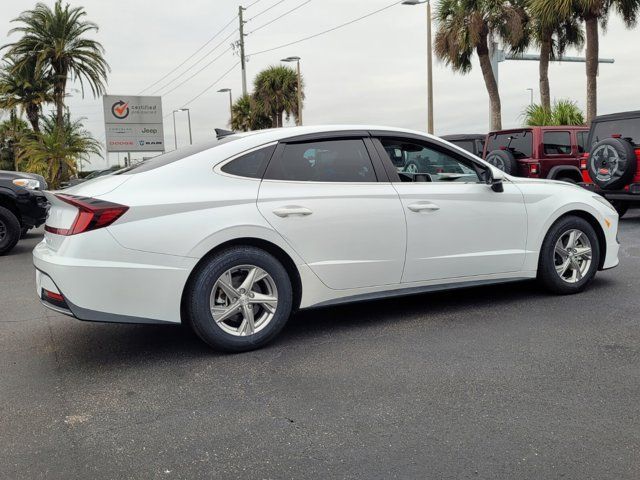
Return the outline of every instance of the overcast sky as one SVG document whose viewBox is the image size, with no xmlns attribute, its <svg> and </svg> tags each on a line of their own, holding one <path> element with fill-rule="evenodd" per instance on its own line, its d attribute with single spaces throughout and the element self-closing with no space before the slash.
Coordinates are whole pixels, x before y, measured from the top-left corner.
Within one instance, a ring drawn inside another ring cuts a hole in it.
<svg viewBox="0 0 640 480">
<path fill-rule="evenodd" d="M 300 56 L 306 87 L 305 124 L 351 123 L 379 124 L 426 130 L 426 6 L 396 6 L 337 31 L 278 50 L 257 55 L 251 53 L 288 43 L 335 26 L 390 4 L 392 0 L 311 0 L 299 9 L 246 37 L 246 50 L 249 55 L 247 78 L 250 86 L 257 72 L 287 56 Z M 108 80 L 108 94 L 135 95 L 176 67 L 235 17 L 239 5 L 236 0 L 156 0 L 152 2 L 140 0 L 72 0 L 70 4 L 84 6 L 90 19 L 101 27 L 94 37 L 103 44 L 112 70 Z M 488 127 L 488 98 L 476 58 L 469 75 L 455 74 L 437 60 L 434 66 L 435 134 L 487 132 Z M 613 15 L 606 33 L 600 36 L 600 57 L 614 57 L 616 63 L 601 65 L 599 80 L 599 114 L 640 108 L 639 28 L 626 30 L 619 19 Z M 222 53 L 237 38 L 236 34 L 184 75 L 176 78 L 237 27 L 235 22 L 183 67 L 146 92 L 150 93 L 176 79 L 160 92 L 165 116 L 180 107 L 209 86 L 240 59 L 229 51 L 192 79 L 170 93 L 164 94 Z M 529 102 L 528 88 L 533 88 L 536 102 L 539 94 L 536 62 L 511 61 L 500 64 L 500 90 L 503 108 L 503 128 L 521 124 L 520 114 Z M 221 88 L 232 88 L 234 97 L 241 93 L 241 69 L 237 67 L 190 106 L 194 143 L 210 137 L 214 128 L 228 126 L 228 95 L 216 92 Z M 573 98 L 584 109 L 585 99 L 584 63 L 552 64 L 550 71 L 552 98 Z M 85 126 L 104 144 L 102 101 L 89 96 L 82 99 L 79 91 L 73 91 L 68 103 L 74 116 L 86 117 Z M 247 33 L 301 4 L 306 0 L 260 0 L 245 12 Z M 4 44 L 17 38 L 7 36 L 11 19 L 35 4 L 34 0 L 5 0 L 0 16 L 0 43 Z M 189 143 L 186 114 L 177 113 L 177 138 L 179 146 Z M 170 114 L 165 120 L 165 140 L 168 148 L 173 148 L 173 126 Z M 108 159 L 92 158 L 93 169 L 118 162 L 117 154 L 111 154 Z"/>
</svg>

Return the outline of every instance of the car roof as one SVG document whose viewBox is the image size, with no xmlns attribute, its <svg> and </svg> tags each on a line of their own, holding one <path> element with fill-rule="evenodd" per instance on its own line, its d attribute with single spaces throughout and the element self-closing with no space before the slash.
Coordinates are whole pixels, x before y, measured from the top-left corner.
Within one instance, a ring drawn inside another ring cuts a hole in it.
<svg viewBox="0 0 640 480">
<path fill-rule="evenodd" d="M 619 112 L 615 113 L 597 116 L 593 120 L 593 122 L 608 121 L 625 119 L 630 118 L 635 118 L 640 117 L 640 109 L 635 111 Z"/>
</svg>

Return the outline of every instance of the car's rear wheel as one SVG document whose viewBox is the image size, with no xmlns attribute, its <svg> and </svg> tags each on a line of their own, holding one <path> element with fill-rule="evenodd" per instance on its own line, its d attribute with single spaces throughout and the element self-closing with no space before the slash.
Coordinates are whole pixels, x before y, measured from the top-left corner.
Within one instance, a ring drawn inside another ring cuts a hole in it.
<svg viewBox="0 0 640 480">
<path fill-rule="evenodd" d="M 538 278 L 546 288 L 555 293 L 563 294 L 581 293 L 594 278 L 598 268 L 600 253 L 597 236 L 591 224 L 582 218 L 574 216 L 567 216 L 556 222 L 550 229 L 543 243 L 540 254 L 538 273 Z"/>
<path fill-rule="evenodd" d="M 3 207 L 0 207 L 0 255 L 8 253 L 17 243 L 20 238 L 21 232 L 20 223 L 17 217 L 9 210 Z"/>
<path fill-rule="evenodd" d="M 213 257 L 198 269 L 189 288 L 187 300 L 187 312 L 188 318 L 196 334 L 209 345 L 222 350 L 238 352 L 257 348 L 265 344 L 278 334 L 286 323 L 291 313 L 293 297 L 291 282 L 286 270 L 276 258 L 263 250 L 253 247 L 235 247 L 223 251 Z"/>
</svg>

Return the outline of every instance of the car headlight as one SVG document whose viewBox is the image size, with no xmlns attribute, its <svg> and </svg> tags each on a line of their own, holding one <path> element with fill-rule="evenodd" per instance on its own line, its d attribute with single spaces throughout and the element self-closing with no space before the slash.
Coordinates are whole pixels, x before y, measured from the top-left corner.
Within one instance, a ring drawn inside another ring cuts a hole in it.
<svg viewBox="0 0 640 480">
<path fill-rule="evenodd" d="M 17 179 L 13 180 L 13 184 L 30 190 L 35 190 L 39 188 L 40 187 L 40 183 L 38 180 L 34 179 L 20 178 L 21 179 Z"/>
<path fill-rule="evenodd" d="M 607 207 L 614 211 L 616 211 L 613 205 L 605 198 L 601 196 L 597 195 L 592 197 Z"/>
</svg>

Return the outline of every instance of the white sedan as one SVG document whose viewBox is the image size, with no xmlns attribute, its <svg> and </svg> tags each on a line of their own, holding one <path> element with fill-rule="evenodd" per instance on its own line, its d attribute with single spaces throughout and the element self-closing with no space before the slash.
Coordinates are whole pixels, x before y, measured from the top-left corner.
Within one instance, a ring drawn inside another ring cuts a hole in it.
<svg viewBox="0 0 640 480">
<path fill-rule="evenodd" d="M 397 128 L 328 126 L 288 128 L 227 135 L 200 145 L 173 151 L 112 175 L 102 177 L 61 192 L 46 192 L 51 205 L 44 240 L 34 250 L 37 292 L 44 305 L 82 320 L 107 322 L 189 324 L 206 343 L 223 350 L 242 351 L 258 347 L 273 339 L 296 309 L 460 287 L 536 278 L 553 293 L 579 293 L 592 281 L 597 271 L 618 265 L 618 214 L 604 198 L 568 183 L 510 177 L 460 148 L 432 136 Z"/>
</svg>

